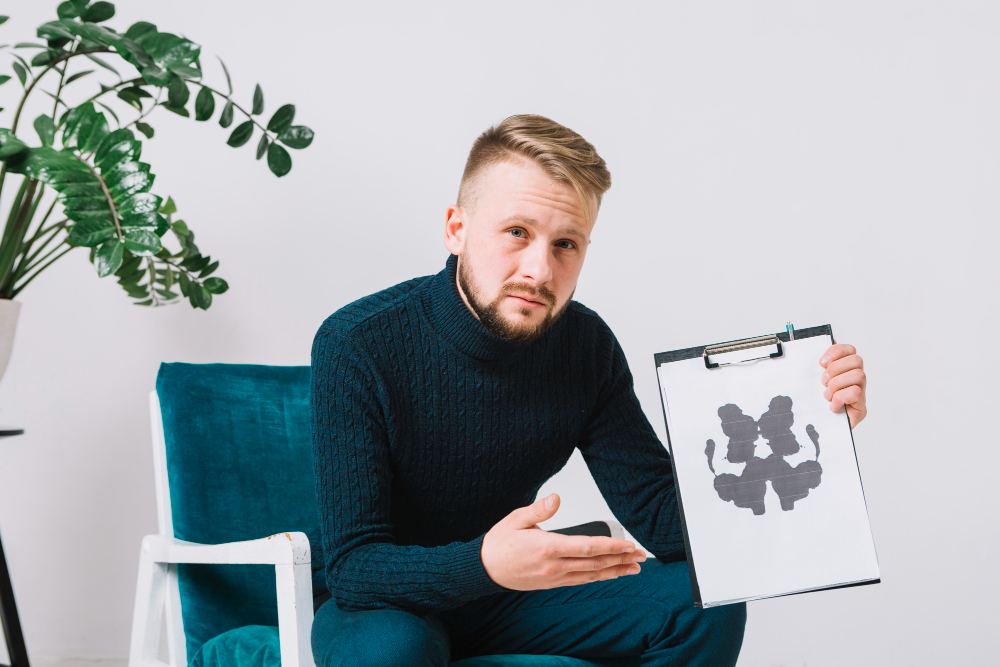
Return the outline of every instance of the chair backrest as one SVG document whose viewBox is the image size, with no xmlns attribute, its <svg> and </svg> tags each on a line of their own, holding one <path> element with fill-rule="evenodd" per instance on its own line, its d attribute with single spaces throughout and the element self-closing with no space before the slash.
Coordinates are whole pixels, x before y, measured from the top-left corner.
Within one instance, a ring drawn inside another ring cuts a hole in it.
<svg viewBox="0 0 1000 667">
<path fill-rule="evenodd" d="M 156 385 L 163 427 L 167 493 L 158 493 L 161 510 L 161 532 L 185 541 L 213 544 L 262 538 L 280 532 L 302 531 L 309 536 L 313 563 L 323 563 L 312 460 L 310 416 L 310 368 L 249 365 L 162 363 Z M 226 631 L 247 625 L 278 625 L 274 566 L 250 565 L 180 565 L 177 572 L 188 659 L 206 641 Z"/>
</svg>

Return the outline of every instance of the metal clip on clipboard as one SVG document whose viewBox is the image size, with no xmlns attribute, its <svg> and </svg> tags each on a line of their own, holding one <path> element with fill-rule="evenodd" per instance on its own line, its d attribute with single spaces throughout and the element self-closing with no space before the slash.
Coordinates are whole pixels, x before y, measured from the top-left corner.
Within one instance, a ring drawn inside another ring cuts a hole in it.
<svg viewBox="0 0 1000 667">
<path fill-rule="evenodd" d="M 703 358 L 707 369 L 714 369 L 722 366 L 733 365 L 772 358 L 778 358 L 783 356 L 782 342 L 776 334 L 734 341 L 716 345 L 707 346 L 702 353 Z M 711 356 L 770 346 L 777 346 L 777 351 L 766 355 L 738 361 L 719 363 L 714 363 L 709 360 Z"/>
</svg>

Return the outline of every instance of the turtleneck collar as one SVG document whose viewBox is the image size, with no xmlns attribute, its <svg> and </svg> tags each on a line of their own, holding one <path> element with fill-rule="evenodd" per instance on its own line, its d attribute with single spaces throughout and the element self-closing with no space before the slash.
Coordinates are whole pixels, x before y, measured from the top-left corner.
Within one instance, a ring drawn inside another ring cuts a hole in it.
<svg viewBox="0 0 1000 667">
<path fill-rule="evenodd" d="M 523 352 L 529 346 L 508 341 L 489 333 L 466 305 L 458 290 L 456 277 L 457 267 L 457 255 L 450 255 L 444 269 L 432 278 L 424 301 L 426 314 L 436 330 L 460 351 L 476 359 L 488 361 L 499 361 Z M 548 332 L 539 340 L 547 338 Z"/>
</svg>

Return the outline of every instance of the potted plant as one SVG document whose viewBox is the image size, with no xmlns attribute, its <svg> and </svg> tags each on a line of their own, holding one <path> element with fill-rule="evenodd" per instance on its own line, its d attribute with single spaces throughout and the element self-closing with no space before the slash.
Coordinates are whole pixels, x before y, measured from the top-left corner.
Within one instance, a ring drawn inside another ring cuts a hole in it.
<svg viewBox="0 0 1000 667">
<path fill-rule="evenodd" d="M 263 124 L 264 96 L 258 83 L 248 109 L 235 102 L 229 72 L 219 58 L 225 85 L 210 86 L 204 79 L 200 45 L 143 21 L 120 33 L 104 24 L 116 14 L 112 2 L 69 0 L 57 5 L 57 19 L 37 27 L 38 40 L 0 46 L 11 58 L 12 75 L 0 74 L 0 219 L 3 231 L 0 241 L 0 379 L 9 359 L 20 304 L 14 300 L 43 271 L 76 248 L 86 248 L 99 278 L 113 276 L 137 306 L 161 306 L 187 299 L 194 308 L 209 309 L 213 298 L 229 289 L 226 281 L 214 275 L 220 263 L 198 249 L 193 232 L 183 220 L 175 220 L 176 204 L 153 193 L 154 174 L 141 157 L 143 141 L 155 137 L 149 116 L 160 107 L 196 121 L 209 121 L 219 107 L 218 124 L 225 129 L 241 119 L 229 133 L 227 143 L 235 148 L 247 144 L 259 129 L 256 158 L 267 156 L 267 165 L 278 178 L 288 173 L 293 163 L 286 148 L 304 149 L 313 141 L 313 131 L 294 122 L 295 106 L 284 104 Z M 39 92 L 51 98 L 51 110 L 30 121 L 22 116 L 28 97 Z M 4 190 L 15 194 L 4 208 Z"/>
</svg>

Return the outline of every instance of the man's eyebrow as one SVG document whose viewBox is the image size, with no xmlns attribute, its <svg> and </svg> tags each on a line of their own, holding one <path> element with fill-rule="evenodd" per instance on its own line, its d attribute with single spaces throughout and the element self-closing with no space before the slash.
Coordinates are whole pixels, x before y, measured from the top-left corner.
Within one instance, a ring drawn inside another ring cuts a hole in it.
<svg viewBox="0 0 1000 667">
<path fill-rule="evenodd" d="M 534 227 L 539 223 L 534 219 L 526 216 L 516 215 L 512 215 L 502 221 L 502 224 L 513 223 L 519 223 Z M 586 235 L 577 229 L 570 226 L 562 226 L 557 231 L 557 235 L 569 235 L 574 236 L 586 242 Z"/>
</svg>

